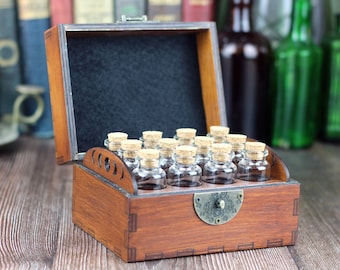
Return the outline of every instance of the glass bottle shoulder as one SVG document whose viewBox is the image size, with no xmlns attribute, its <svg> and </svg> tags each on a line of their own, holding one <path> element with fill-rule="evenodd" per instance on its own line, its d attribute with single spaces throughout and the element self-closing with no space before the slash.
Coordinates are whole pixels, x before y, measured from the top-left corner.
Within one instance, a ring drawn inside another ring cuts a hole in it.
<svg viewBox="0 0 340 270">
<path fill-rule="evenodd" d="M 300 54 L 302 55 L 310 53 L 321 53 L 321 49 L 320 46 L 316 45 L 312 40 L 304 42 L 297 42 L 288 38 L 283 41 L 276 47 L 274 51 L 276 55 L 277 55 L 288 52 L 294 54 Z"/>
</svg>

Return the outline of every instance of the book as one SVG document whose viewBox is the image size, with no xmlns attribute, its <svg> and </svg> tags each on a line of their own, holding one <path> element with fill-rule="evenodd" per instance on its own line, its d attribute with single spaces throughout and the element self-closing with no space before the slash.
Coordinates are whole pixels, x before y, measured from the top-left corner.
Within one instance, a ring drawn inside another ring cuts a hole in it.
<svg viewBox="0 0 340 270">
<path fill-rule="evenodd" d="M 146 15 L 146 1 L 144 0 L 115 0 L 114 3 L 114 17 L 115 21 L 121 20 L 120 19 L 122 15 L 126 15 L 128 17 L 140 17 L 144 15 Z"/>
<path fill-rule="evenodd" d="M 15 0 L 0 0 L 0 118 L 6 114 L 11 114 L 13 110 L 13 105 L 14 101 L 17 96 L 16 87 L 21 81 L 18 40 L 17 31 L 17 26 L 16 11 Z"/>
<path fill-rule="evenodd" d="M 200 21 L 214 21 L 215 17 L 215 1 L 213 0 L 181 0 L 183 1 L 182 8 L 182 20 L 187 22 Z"/>
<path fill-rule="evenodd" d="M 44 31 L 50 27 L 50 13 L 49 0 L 17 0 L 19 35 L 19 41 L 21 53 L 22 69 L 22 84 L 35 85 L 45 88 L 42 96 L 44 103 L 44 112 L 38 121 L 34 124 L 30 130 L 33 136 L 41 138 L 48 138 L 53 136 L 53 131 L 51 110 L 49 84 L 47 70 L 44 39 Z M 24 113 L 30 115 L 35 111 L 37 103 L 33 100 L 29 99 L 24 105 Z"/>
<path fill-rule="evenodd" d="M 75 24 L 101 23 L 114 23 L 114 0 L 101 0 L 99 5 L 99 2 L 92 0 L 73 0 L 73 19 Z"/>
<path fill-rule="evenodd" d="M 148 0 L 147 11 L 148 18 L 149 20 L 160 21 L 181 21 L 182 19 L 182 0 Z"/>
<path fill-rule="evenodd" d="M 59 24 L 72 24 L 73 22 L 73 0 L 50 0 L 51 18 L 51 25 L 53 26 Z"/>
<path fill-rule="evenodd" d="M 215 7 L 215 19 L 216 25 L 218 32 L 223 31 L 228 19 L 227 17 L 229 6 L 229 1 L 231 0 L 220 0 L 216 2 Z"/>
</svg>

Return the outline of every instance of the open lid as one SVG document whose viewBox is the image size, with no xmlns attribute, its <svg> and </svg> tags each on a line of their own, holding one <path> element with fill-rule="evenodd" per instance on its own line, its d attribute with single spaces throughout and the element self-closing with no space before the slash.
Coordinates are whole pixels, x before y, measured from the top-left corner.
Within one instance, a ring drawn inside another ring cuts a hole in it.
<svg viewBox="0 0 340 270">
<path fill-rule="evenodd" d="M 58 25 L 45 32 L 47 60 L 56 148 L 56 157 L 59 164 L 82 159 L 84 153 L 90 148 L 103 145 L 103 141 L 109 132 L 120 131 L 128 133 L 130 138 L 139 138 L 144 130 L 163 130 L 163 137 L 172 137 L 178 127 L 196 127 L 198 135 L 205 135 L 211 125 L 227 125 L 216 30 L 214 22 L 176 23 L 136 22 L 92 25 Z"/>
</svg>

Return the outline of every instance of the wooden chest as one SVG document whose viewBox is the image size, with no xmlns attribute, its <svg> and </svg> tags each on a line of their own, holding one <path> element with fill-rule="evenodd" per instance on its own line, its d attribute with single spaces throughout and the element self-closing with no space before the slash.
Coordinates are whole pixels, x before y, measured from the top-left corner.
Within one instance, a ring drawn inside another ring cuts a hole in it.
<svg viewBox="0 0 340 270">
<path fill-rule="evenodd" d="M 271 165 L 271 180 L 256 183 L 237 180 L 235 184 L 227 185 L 204 184 L 200 187 L 182 188 L 169 186 L 165 189 L 156 191 L 138 191 L 136 181 L 122 160 L 117 156 L 103 147 L 103 141 L 109 131 L 126 131 L 131 138 L 138 138 L 143 130 L 162 130 L 165 137 L 173 136 L 177 127 L 194 127 L 200 135 L 206 134 L 211 125 L 226 125 L 226 118 L 215 23 L 173 23 L 133 22 L 106 25 L 59 25 L 46 31 L 45 36 L 57 159 L 58 164 L 73 163 L 74 168 L 73 197 L 73 222 L 107 247 L 125 261 L 130 262 L 240 250 L 293 245 L 297 238 L 300 184 L 290 178 L 288 170 L 280 158 L 269 148 L 268 160 Z M 216 201 L 224 201 L 225 207 L 218 207 Z"/>
</svg>

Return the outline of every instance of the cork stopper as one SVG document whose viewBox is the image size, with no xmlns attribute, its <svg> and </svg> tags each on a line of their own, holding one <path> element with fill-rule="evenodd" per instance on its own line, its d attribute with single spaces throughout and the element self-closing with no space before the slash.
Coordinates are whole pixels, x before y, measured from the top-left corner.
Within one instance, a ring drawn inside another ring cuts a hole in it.
<svg viewBox="0 0 340 270">
<path fill-rule="evenodd" d="M 195 139 L 195 144 L 196 146 L 209 147 L 211 146 L 213 142 L 213 138 L 205 136 L 196 136 Z"/>
<path fill-rule="evenodd" d="M 193 128 L 180 128 L 176 130 L 176 135 L 179 141 L 179 145 L 189 145 L 193 144 L 194 136 L 195 138 L 197 130 Z"/>
<path fill-rule="evenodd" d="M 180 128 L 176 130 L 176 133 L 177 137 L 182 138 L 194 138 L 196 135 L 196 131 L 197 133 L 196 129 L 192 128 Z"/>
<path fill-rule="evenodd" d="M 210 129 L 210 134 L 213 136 L 220 137 L 224 137 L 228 135 L 229 133 L 229 129 L 230 131 L 229 127 L 221 126 L 211 126 Z"/>
<path fill-rule="evenodd" d="M 141 167 L 149 169 L 156 168 L 159 166 L 159 157 L 160 155 L 159 150 L 155 149 L 141 149 L 138 154 L 140 159 Z"/>
<path fill-rule="evenodd" d="M 232 150 L 235 151 L 239 151 L 244 149 L 244 145 L 247 139 L 247 136 L 243 134 L 228 134 L 227 137 L 227 142 L 231 144 L 232 146 Z"/>
<path fill-rule="evenodd" d="M 144 140 L 157 141 L 161 139 L 163 134 L 163 132 L 161 131 L 157 131 L 151 130 L 153 131 L 143 131 L 142 134 Z"/>
<path fill-rule="evenodd" d="M 180 145 L 182 146 L 177 146 L 175 152 L 176 150 L 176 158 L 177 162 L 187 165 L 194 164 L 195 162 L 195 158 L 197 150 L 196 147 L 185 145 Z"/>
<path fill-rule="evenodd" d="M 246 142 L 245 144 L 246 156 L 251 159 L 254 160 L 261 160 L 264 158 L 265 154 L 265 150 L 266 144 L 261 142 Z"/>
<path fill-rule="evenodd" d="M 126 139 L 128 140 L 123 140 L 121 143 L 121 147 L 123 151 L 123 156 L 126 158 L 135 158 L 137 155 L 137 151 L 139 151 L 141 149 L 142 143 L 140 140 L 134 139 Z"/>
<path fill-rule="evenodd" d="M 178 145 L 178 141 L 176 139 L 172 138 L 163 138 L 159 140 L 160 152 L 160 154 L 164 157 L 171 157 L 175 149 Z"/>
<path fill-rule="evenodd" d="M 122 140 L 126 140 L 128 138 L 128 134 L 123 132 L 111 132 L 107 134 L 107 135 L 109 142 L 121 142 Z"/>
<path fill-rule="evenodd" d="M 119 151 L 121 147 L 121 141 L 125 140 L 128 138 L 128 134 L 123 132 L 111 132 L 107 134 L 107 145 L 109 150 L 114 151 Z"/>
<path fill-rule="evenodd" d="M 208 154 L 211 146 L 213 142 L 213 138 L 206 136 L 196 136 L 194 142 L 195 140 L 195 145 L 197 148 L 197 154 Z"/>
<path fill-rule="evenodd" d="M 231 144 L 225 143 L 213 143 L 212 146 L 212 159 L 218 162 L 226 162 L 230 161 L 230 155 L 232 148 Z"/>
<path fill-rule="evenodd" d="M 217 143 L 221 143 L 226 141 L 226 137 L 229 133 L 229 127 L 221 126 L 211 126 L 210 129 L 210 135 L 214 138 L 214 142 Z"/>
</svg>

